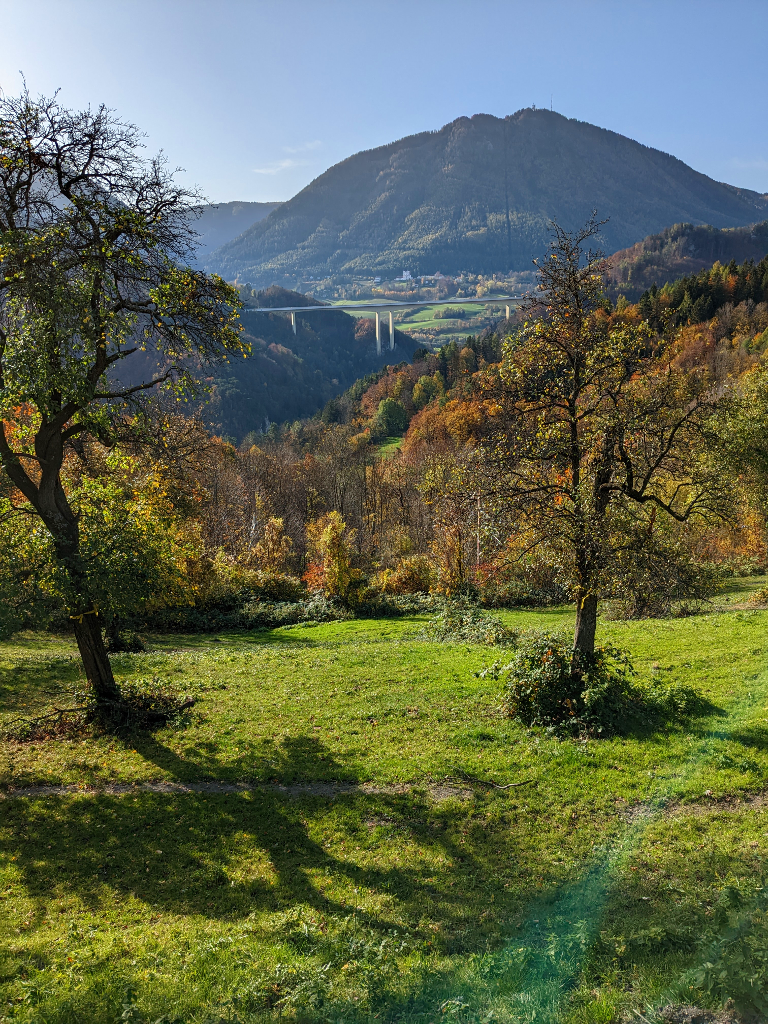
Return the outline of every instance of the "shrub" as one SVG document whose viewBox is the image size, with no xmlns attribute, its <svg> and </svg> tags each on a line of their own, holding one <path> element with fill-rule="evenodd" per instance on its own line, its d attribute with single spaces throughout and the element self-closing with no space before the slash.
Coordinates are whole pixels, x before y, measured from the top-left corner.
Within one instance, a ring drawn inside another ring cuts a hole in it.
<svg viewBox="0 0 768 1024">
<path fill-rule="evenodd" d="M 149 728 L 175 722 L 179 723 L 190 707 L 194 704 L 194 700 L 172 683 L 154 676 L 152 679 L 142 678 L 122 684 L 120 700 L 116 702 L 106 711 L 102 707 L 94 705 L 89 717 L 96 723 L 113 730 L 117 728 Z"/>
<path fill-rule="evenodd" d="M 196 578 L 197 592 L 195 604 L 201 607 L 211 606 L 213 607 L 234 606 L 253 588 L 259 572 L 237 561 L 225 553 L 223 549 L 219 549 L 212 559 L 202 557 L 196 567 Z"/>
<path fill-rule="evenodd" d="M 140 635 L 134 630 L 121 628 L 117 620 L 113 619 L 109 624 L 106 630 L 106 646 L 109 653 L 139 653 L 146 651 L 146 646 Z"/>
<path fill-rule="evenodd" d="M 232 630 L 272 629 L 282 626 L 308 622 L 342 620 L 350 617 L 350 612 L 341 604 L 318 593 L 300 602 L 276 602 L 260 600 L 247 600 L 235 606 L 181 607 L 159 610 L 141 620 L 142 629 L 164 632 L 193 632 L 208 633 Z"/>
<path fill-rule="evenodd" d="M 768 1013 L 768 996 L 764 981 L 768 964 L 768 928 L 766 924 L 766 911 L 768 907 L 762 889 L 752 893 L 742 892 L 736 884 L 726 884 L 710 917 L 700 931 L 699 965 L 688 971 L 681 980 L 681 985 L 686 993 L 694 989 L 706 995 L 710 1001 L 721 1003 L 731 999 L 741 1011 L 746 1011 L 748 1019 L 765 1020 Z"/>
<path fill-rule="evenodd" d="M 442 607 L 443 599 L 436 595 L 420 593 L 392 595 L 374 591 L 363 600 L 355 609 L 356 615 L 374 618 L 396 617 L 418 615 L 435 612 Z"/>
<path fill-rule="evenodd" d="M 486 607 L 538 607 L 569 602 L 570 596 L 562 581 L 562 567 L 555 561 L 548 561 L 542 557 L 526 556 L 522 557 L 512 541 L 499 552 L 498 560 L 482 564 L 477 568 L 476 579 L 482 605 Z M 525 539 L 519 538 L 520 542 L 525 545 Z"/>
<path fill-rule="evenodd" d="M 424 555 L 413 555 L 402 558 L 393 569 L 383 571 L 378 575 L 377 583 L 383 593 L 401 595 L 405 594 L 428 593 L 434 581 L 434 568 L 428 557 Z"/>
<path fill-rule="evenodd" d="M 305 589 L 301 581 L 296 577 L 276 571 L 257 571 L 254 575 L 249 588 L 254 596 L 276 602 L 297 602 L 305 595 Z"/>
<path fill-rule="evenodd" d="M 682 548 L 670 544 L 626 550 L 615 565 L 615 579 L 609 611 L 610 617 L 626 619 L 656 618 L 669 616 L 675 608 L 680 614 L 689 614 L 698 609 L 719 591 L 724 574 L 723 567 L 706 562 L 698 562 Z"/>
<path fill-rule="evenodd" d="M 308 524 L 306 530 L 313 560 L 303 578 L 310 591 L 322 591 L 327 597 L 338 598 L 349 605 L 359 603 L 361 592 L 365 587 L 364 575 L 352 565 L 355 530 L 349 530 L 340 513 L 333 511 Z"/>
<path fill-rule="evenodd" d="M 692 688 L 655 681 L 644 686 L 635 680 L 635 672 L 625 652 L 611 646 L 597 647 L 593 656 L 575 663 L 568 634 L 531 631 L 520 638 L 514 657 L 507 665 L 494 664 L 478 674 L 504 680 L 502 706 L 506 713 L 529 727 L 542 727 L 552 734 L 563 736 L 582 734 L 605 736 L 623 732 L 643 722 L 685 718 L 711 709 L 710 705 Z"/>
<path fill-rule="evenodd" d="M 555 580 L 539 582 L 526 579 L 514 579 L 500 580 L 490 579 L 479 584 L 480 602 L 484 607 L 495 608 L 521 608 L 542 607 L 568 603 L 570 594 Z"/>
<path fill-rule="evenodd" d="M 420 635 L 422 639 L 445 642 L 463 642 L 484 644 L 493 646 L 506 644 L 512 645 L 516 642 L 518 634 L 514 631 L 509 629 L 498 619 L 465 602 L 448 602 L 440 612 L 426 623 Z"/>
<path fill-rule="evenodd" d="M 254 549 L 254 556 L 260 568 L 265 571 L 279 574 L 283 572 L 292 548 L 292 541 L 284 532 L 284 519 L 272 517 L 267 522 L 262 540 L 257 543 Z"/>
</svg>

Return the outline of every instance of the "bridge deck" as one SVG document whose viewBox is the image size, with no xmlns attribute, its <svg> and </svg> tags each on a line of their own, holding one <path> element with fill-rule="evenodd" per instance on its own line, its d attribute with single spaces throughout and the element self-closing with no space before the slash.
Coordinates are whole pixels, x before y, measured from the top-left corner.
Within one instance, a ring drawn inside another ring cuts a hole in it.
<svg viewBox="0 0 768 1024">
<path fill-rule="evenodd" d="M 285 307 L 244 307 L 241 312 L 246 313 L 254 312 L 267 313 L 305 313 L 323 310 L 339 310 L 347 312 L 387 312 L 399 309 L 446 305 L 456 306 L 469 305 L 504 305 L 519 302 L 523 297 L 518 295 L 492 298 L 421 300 L 409 302 L 396 302 L 388 301 L 357 304 L 351 303 Z"/>
</svg>

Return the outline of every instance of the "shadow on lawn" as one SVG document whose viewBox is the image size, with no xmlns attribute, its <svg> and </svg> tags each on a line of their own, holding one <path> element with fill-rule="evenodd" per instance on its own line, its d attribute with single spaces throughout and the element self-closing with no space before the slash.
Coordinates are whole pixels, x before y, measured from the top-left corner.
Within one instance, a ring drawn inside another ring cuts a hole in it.
<svg viewBox="0 0 768 1024">
<path fill-rule="evenodd" d="M 170 653 L 177 651 L 208 651 L 225 650 L 232 652 L 247 650 L 257 647 L 306 647 L 325 646 L 324 642 L 312 637 L 306 624 L 300 624 L 300 629 L 292 626 L 236 631 L 223 631 L 212 634 L 145 634 L 151 652 Z"/>
<path fill-rule="evenodd" d="M 768 731 L 765 727 L 748 725 L 736 730 L 706 728 L 690 729 L 691 733 L 702 739 L 717 739 L 738 744 L 756 751 L 768 751 Z"/>
<path fill-rule="evenodd" d="M 302 905 L 319 913 L 347 916 L 364 897 L 354 895 L 354 889 L 386 893 L 408 917 L 419 919 L 431 907 L 449 933 L 460 934 L 488 908 L 477 878 L 494 877 L 494 847 L 472 852 L 462 842 L 461 833 L 468 809 L 452 801 L 437 807 L 414 793 L 371 795 L 352 790 L 332 798 L 318 794 L 296 797 L 269 791 L 225 794 L 140 792 L 123 797 L 104 795 L 63 799 L 15 800 L 0 808 L 6 826 L 4 846 L 22 874 L 27 894 L 36 906 L 38 922 L 50 914 L 50 900 L 74 894 L 95 914 L 108 902 L 132 894 L 161 912 L 202 915 L 212 918 L 241 919 L 255 913 Z M 300 737 L 284 743 L 280 777 L 305 776 L 310 756 L 340 776 L 345 772 L 315 737 Z M 437 879 L 434 867 L 414 854 L 409 865 L 396 863 L 406 843 L 429 846 L 444 859 Z M 375 865 L 358 864 L 371 844 L 372 829 L 381 827 L 395 834 L 377 841 L 374 850 L 387 842 L 387 854 Z M 355 910 L 361 923 L 380 929 L 399 927 L 388 915 Z M 346 843 L 350 859 L 327 848 L 310 830 L 332 834 L 333 847 Z"/>
<path fill-rule="evenodd" d="M 266 738 L 261 740 L 259 751 L 245 750 L 236 757 L 228 757 L 225 768 L 219 761 L 220 743 L 215 740 L 199 741 L 185 757 L 180 756 L 157 739 L 151 731 L 143 730 L 130 734 L 131 745 L 139 754 L 178 781 L 232 780 L 292 782 L 306 780 L 329 780 L 355 783 L 359 780 L 356 771 L 320 746 L 318 739 L 313 736 L 284 737 L 281 743 Z"/>
<path fill-rule="evenodd" d="M 73 658 L 58 654 L 46 657 L 16 658 L 11 666 L 0 666 L 0 712 L 10 711 L 23 713 L 20 709 L 36 707 L 54 697 L 60 700 L 62 695 L 68 697 L 76 683 L 82 682 L 83 675 L 81 663 Z"/>
</svg>

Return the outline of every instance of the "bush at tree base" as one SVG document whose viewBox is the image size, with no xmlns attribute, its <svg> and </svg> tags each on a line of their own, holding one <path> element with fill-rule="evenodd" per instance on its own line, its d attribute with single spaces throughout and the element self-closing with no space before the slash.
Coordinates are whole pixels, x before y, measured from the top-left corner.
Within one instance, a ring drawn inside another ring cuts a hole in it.
<svg viewBox="0 0 768 1024">
<path fill-rule="evenodd" d="M 170 681 L 155 676 L 126 681 L 122 684 L 120 699 L 108 705 L 95 700 L 92 688 L 75 689 L 63 708 L 57 706 L 38 708 L 32 717 L 20 716 L 0 722 L 0 738 L 20 743 L 56 739 L 71 739 L 79 737 L 144 730 L 169 726 L 182 727 L 194 702 L 190 696 Z"/>
<path fill-rule="evenodd" d="M 636 674 L 626 653 L 611 646 L 597 647 L 592 657 L 581 656 L 575 664 L 570 634 L 532 631 L 520 635 L 512 661 L 502 666 L 498 662 L 477 674 L 483 678 L 502 679 L 504 687 L 502 706 L 507 714 L 529 727 L 540 727 L 552 734 L 564 737 L 581 734 L 605 736 L 621 733 L 642 723 L 665 719 L 681 719 L 713 709 L 693 688 L 656 682 L 642 684 L 635 680 Z"/>
</svg>

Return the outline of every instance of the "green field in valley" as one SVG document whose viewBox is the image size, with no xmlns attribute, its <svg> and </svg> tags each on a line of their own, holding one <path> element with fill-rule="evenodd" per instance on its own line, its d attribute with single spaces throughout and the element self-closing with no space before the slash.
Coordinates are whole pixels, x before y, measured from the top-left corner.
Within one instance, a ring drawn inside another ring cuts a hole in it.
<svg viewBox="0 0 768 1024">
<path fill-rule="evenodd" d="M 741 584 L 702 616 L 637 622 L 601 622 L 599 639 L 628 649 L 639 672 L 693 685 L 712 702 L 707 716 L 606 740 L 561 741 L 526 729 L 500 715 L 498 683 L 474 673 L 505 653 L 470 643 L 439 644 L 422 638 L 423 619 L 356 620 L 243 634 L 154 636 L 146 653 L 113 657 L 120 680 L 157 677 L 176 682 L 198 700 L 188 718 L 155 733 L 2 743 L 0 818 L 0 976 L 0 1021 L 113 1024 L 116 1020 L 193 1022 L 278 1020 L 323 1021 L 609 1021 L 671 1002 L 717 1003 L 719 972 L 749 991 L 731 954 L 739 949 L 744 977 L 768 952 L 762 887 L 768 876 L 768 813 L 763 796 L 768 766 L 768 611 L 748 606 L 748 592 L 766 581 L 755 579 Z M 23 633 L 0 647 L 0 697 L 5 720 L 70 700 L 81 669 L 70 639 Z M 570 608 L 498 612 L 508 626 L 558 629 L 573 623 Z"/>
<path fill-rule="evenodd" d="M 433 336 L 430 340 L 437 345 L 478 333 L 483 327 L 504 317 L 505 307 L 503 302 L 496 307 L 486 307 L 481 304 L 468 304 L 461 307 L 465 312 L 464 318 L 449 318 L 435 317 L 436 311 L 455 306 L 457 301 L 447 300 L 440 305 L 422 307 L 397 313 L 395 317 L 396 329 L 405 333 L 418 335 L 423 332 Z M 385 312 L 382 316 L 382 323 L 388 326 L 388 316 Z M 374 314 L 361 314 L 370 318 Z M 477 318 L 482 318 L 481 324 Z"/>
</svg>

